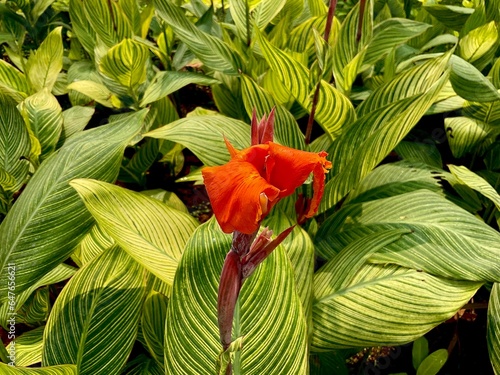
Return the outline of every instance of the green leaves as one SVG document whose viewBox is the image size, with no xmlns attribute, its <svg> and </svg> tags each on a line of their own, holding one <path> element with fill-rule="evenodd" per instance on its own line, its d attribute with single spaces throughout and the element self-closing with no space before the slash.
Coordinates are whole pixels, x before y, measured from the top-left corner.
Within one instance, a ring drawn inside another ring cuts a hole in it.
<svg viewBox="0 0 500 375">
<path fill-rule="evenodd" d="M 432 76 L 427 76 L 427 79 L 433 78 L 433 85 L 425 84 L 423 90 L 429 87 L 425 93 L 396 101 L 388 105 L 383 105 L 391 99 L 377 92 L 385 93 L 390 86 L 396 85 L 402 87 L 410 81 L 417 81 L 427 72 L 416 67 L 413 76 L 407 73 L 403 73 L 404 80 L 389 83 L 373 93 L 374 99 L 365 105 L 365 109 L 370 105 L 378 109 L 372 111 L 359 118 L 331 147 L 328 152 L 333 163 L 332 177 L 325 187 L 324 197 L 320 207 L 320 212 L 330 208 L 342 198 L 387 155 L 404 137 L 425 113 L 434 101 L 447 79 L 447 74 L 443 72 L 444 68 L 443 60 L 435 59 L 428 68 L 434 67 Z M 379 108 L 378 99 L 382 102 Z M 362 111 L 364 107 L 360 107 L 358 111 Z M 399 95 L 397 89 L 395 96 Z"/>
<path fill-rule="evenodd" d="M 306 374 L 307 359 L 306 330 L 299 299 L 295 293 L 292 270 L 283 249 L 279 248 L 261 264 L 257 270 L 243 285 L 233 327 L 233 337 L 242 341 L 242 346 L 234 352 L 233 368 L 235 372 L 243 374 L 258 374 L 269 373 L 278 368 L 285 373 Z M 218 355 L 222 348 L 219 342 L 216 310 L 218 282 L 224 258 L 230 246 L 230 237 L 221 233 L 215 221 L 212 220 L 198 228 L 187 245 L 176 275 L 172 297 L 168 307 L 165 348 L 166 362 L 166 372 L 173 374 L 191 373 L 202 374 L 213 374 Z"/>
<path fill-rule="evenodd" d="M 411 237 L 411 233 L 405 233 L 398 231 L 383 231 L 355 240 L 348 245 L 316 273 L 315 277 L 313 315 L 314 328 L 312 338 L 313 350 L 330 350 L 335 348 L 369 346 L 383 343 L 389 345 L 402 344 L 416 339 L 441 322 L 452 316 L 475 292 L 481 284 L 476 282 L 458 281 L 433 276 L 427 273 L 391 265 L 374 265 L 363 262 L 370 253 L 390 243 L 397 243 L 399 238 Z"/>
<path fill-rule="evenodd" d="M 100 61 L 99 68 L 102 73 L 116 81 L 116 82 L 130 90 L 134 90 L 146 80 L 146 63 L 149 58 L 149 49 L 142 44 L 130 39 L 124 39 L 118 44 L 110 48 Z"/>
<path fill-rule="evenodd" d="M 23 159 L 29 156 L 30 148 L 30 141 L 28 132 L 25 127 L 23 119 L 18 111 L 14 102 L 10 98 L 0 94 L 0 171 L 5 177 L 0 179 L 0 185 L 3 191 L 7 191 L 13 193 L 19 190 L 23 184 L 27 176 L 29 166 L 28 161 Z"/>
<path fill-rule="evenodd" d="M 227 44 L 211 35 L 200 30 L 189 21 L 180 9 L 168 0 L 155 0 L 154 4 L 161 18 L 165 20 L 174 31 L 179 39 L 186 44 L 195 55 L 209 68 L 228 74 L 237 74 L 241 64 L 238 56 Z"/>
<path fill-rule="evenodd" d="M 21 105 L 20 110 L 27 120 L 29 128 L 40 143 L 41 147 L 41 157 L 45 158 L 55 151 L 56 146 L 61 135 L 63 127 L 63 121 L 62 110 L 56 98 L 50 92 L 47 87 L 24 100 Z"/>
<path fill-rule="evenodd" d="M 0 265 L 5 268 L 7 263 L 15 263 L 19 269 L 16 279 L 16 291 L 19 293 L 33 284 L 46 273 L 69 256 L 75 246 L 92 225 L 92 219 L 73 189 L 67 183 L 76 178 L 95 178 L 107 181 L 114 181 L 118 173 L 124 149 L 140 130 L 146 111 L 124 116 L 114 123 L 81 133 L 68 140 L 59 152 L 43 163 L 33 176 L 26 188 L 7 215 L 0 226 Z M 7 296 L 7 274 L 3 272 L 0 276 L 0 300 L 4 301 Z"/>
<path fill-rule="evenodd" d="M 77 365 L 78 374 L 113 374 L 119 372 L 129 355 L 136 337 L 145 288 L 144 269 L 122 250 L 116 246 L 105 252 L 79 271 L 65 287 L 55 303 L 44 334 L 43 365 L 55 365 L 69 363 Z"/>
<path fill-rule="evenodd" d="M 189 84 L 210 85 L 219 83 L 218 80 L 200 74 L 188 72 L 162 71 L 163 72 L 158 72 L 152 82 L 145 91 L 144 96 L 141 102 L 141 106 L 144 106 L 152 102 L 159 100 Z"/>
<path fill-rule="evenodd" d="M 51 91 L 57 79 L 58 75 L 62 68 L 63 60 L 63 49 L 61 33 L 63 27 L 59 27 L 51 31 L 47 37 L 42 43 L 36 52 L 29 56 L 26 66 L 27 77 L 31 87 L 34 92 L 40 91 L 44 87 Z"/>
<path fill-rule="evenodd" d="M 311 112 L 312 104 L 312 93 L 316 85 L 310 85 L 309 76 L 310 74 L 307 68 L 284 52 L 274 47 L 266 40 L 264 36 L 260 35 L 258 40 L 266 60 L 285 87 L 290 91 L 300 105 Z M 315 115 L 315 119 L 332 139 L 339 135 L 342 130 L 353 122 L 355 118 L 354 108 L 348 98 L 332 86 L 325 81 L 321 81 L 318 99 L 318 103 Z"/>
<path fill-rule="evenodd" d="M 241 121 L 218 115 L 204 115 L 189 117 L 175 121 L 170 124 L 152 131 L 145 134 L 145 136 L 173 141 L 179 143 L 188 148 L 207 166 L 220 165 L 226 163 L 229 159 L 229 154 L 224 142 L 224 136 L 228 139 L 234 147 L 241 149 L 249 146 L 250 140 L 250 126 Z"/>
<path fill-rule="evenodd" d="M 155 199 L 101 181 L 76 179 L 69 184 L 79 193 L 86 206 L 101 228 L 109 235 L 140 264 L 168 284 L 172 284 L 175 272 L 185 244 L 197 224 L 193 218 Z"/>
</svg>

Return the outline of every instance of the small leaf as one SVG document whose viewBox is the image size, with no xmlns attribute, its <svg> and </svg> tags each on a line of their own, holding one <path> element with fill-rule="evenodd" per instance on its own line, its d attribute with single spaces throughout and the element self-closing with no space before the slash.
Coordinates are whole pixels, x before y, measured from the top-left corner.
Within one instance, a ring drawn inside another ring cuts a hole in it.
<svg viewBox="0 0 500 375">
<path fill-rule="evenodd" d="M 429 352 L 428 343 L 427 339 L 423 336 L 414 341 L 412 349 L 412 363 L 415 370 L 418 369 L 423 360 L 428 356 Z"/>
<path fill-rule="evenodd" d="M 439 372 L 446 362 L 448 358 L 448 351 L 445 349 L 439 349 L 430 354 L 427 358 L 424 359 L 420 365 L 417 370 L 417 375 L 435 375 Z"/>
</svg>

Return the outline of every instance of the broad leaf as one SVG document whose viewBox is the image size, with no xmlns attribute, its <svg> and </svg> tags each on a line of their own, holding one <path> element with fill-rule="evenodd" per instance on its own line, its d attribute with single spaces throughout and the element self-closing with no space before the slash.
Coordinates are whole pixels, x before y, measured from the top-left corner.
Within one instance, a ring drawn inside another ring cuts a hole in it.
<svg viewBox="0 0 500 375">
<path fill-rule="evenodd" d="M 155 0 L 154 4 L 160 17 L 165 20 L 174 31 L 178 38 L 185 43 L 196 56 L 209 68 L 228 74 L 237 74 L 241 64 L 239 57 L 227 44 L 213 36 L 198 29 L 184 14 L 178 7 L 174 5 L 168 0 Z"/>
<path fill-rule="evenodd" d="M 431 25 L 424 23 L 402 18 L 391 18 L 381 23 L 374 28 L 374 36 L 368 43 L 366 51 L 364 55 L 363 64 L 360 70 L 364 70 L 379 60 L 383 58 L 394 48 L 404 43 L 408 40 L 422 33 L 432 26 Z"/>
<path fill-rule="evenodd" d="M 0 87 L 20 93 L 23 95 L 25 95 L 30 92 L 30 89 L 26 78 L 24 74 L 18 70 L 13 66 L 3 60 L 0 60 Z"/>
<path fill-rule="evenodd" d="M 16 292 L 19 293 L 32 285 L 41 277 L 68 257 L 82 237 L 91 227 L 93 220 L 76 193 L 67 183 L 76 178 L 95 178 L 111 182 L 116 179 L 125 148 L 141 129 L 143 119 L 147 112 L 143 110 L 123 117 L 119 120 L 108 125 L 82 132 L 70 139 L 59 151 L 44 162 L 32 177 L 26 188 L 7 215 L 0 226 L 0 265 L 5 268 L 7 263 L 15 263 L 19 270 L 16 279 Z M 0 276 L 0 301 L 4 301 L 7 295 L 7 274 L 3 272 Z"/>
<path fill-rule="evenodd" d="M 469 152 L 477 152 L 484 148 L 483 145 L 490 136 L 491 128 L 486 124 L 478 120 L 465 117 L 452 117 L 448 118 L 445 118 L 444 122 L 449 145 L 453 155 L 457 158 L 461 157 Z"/>
<path fill-rule="evenodd" d="M 85 0 L 69 0 L 69 14 L 71 22 L 73 32 L 83 47 L 90 56 L 94 56 L 94 49 L 96 45 L 96 33 L 93 27 L 87 18 L 85 12 L 84 8 Z"/>
<path fill-rule="evenodd" d="M 63 66 L 63 48 L 61 32 L 63 27 L 57 27 L 49 33 L 45 40 L 40 45 L 36 52 L 32 53 L 28 59 L 26 66 L 26 73 L 31 87 L 34 92 L 40 91 L 44 87 L 51 91 Z"/>
<path fill-rule="evenodd" d="M 493 20 L 491 22 L 474 29 L 459 41 L 459 52 L 461 57 L 481 70 L 493 59 L 498 43 L 498 30 Z"/>
<path fill-rule="evenodd" d="M 119 247 L 115 246 L 105 252 L 81 269 L 66 285 L 54 304 L 44 335 L 43 365 L 55 365 L 68 363 L 77 365 L 79 374 L 105 375 L 119 373 L 130 354 L 137 332 L 145 290 L 145 270 Z"/>
<path fill-rule="evenodd" d="M 468 186 L 472 189 L 477 191 L 489 199 L 494 203 L 498 210 L 500 210 L 500 196 L 494 188 L 483 178 L 470 170 L 464 166 L 456 166 L 449 164 L 448 167 L 450 171 L 459 181 Z"/>
<path fill-rule="evenodd" d="M 392 104 L 383 107 L 362 117 L 354 124 L 333 144 L 329 154 L 333 162 L 333 168 L 331 174 L 337 172 L 326 185 L 323 200 L 320 206 L 320 212 L 329 209 L 348 193 L 353 187 L 390 153 L 425 113 L 435 99 L 440 90 L 447 79 L 447 74 L 443 74 L 437 81 L 426 93 L 398 101 Z"/>
<path fill-rule="evenodd" d="M 133 31 L 131 26 L 120 5 L 122 3 L 117 1 L 97 0 L 87 0 L 82 1 L 84 13 L 88 22 L 95 33 L 104 44 L 110 48 L 119 43 L 126 38 L 131 38 L 133 35 Z M 81 24 L 86 28 L 88 27 L 85 21 Z M 89 48 L 92 42 L 88 41 Z M 88 37 L 89 37 L 93 34 L 91 33 Z"/>
<path fill-rule="evenodd" d="M 20 106 L 20 112 L 24 115 L 30 129 L 41 144 L 41 157 L 45 159 L 54 152 L 63 128 L 63 119 L 61 106 L 57 100 L 46 87 L 40 91 L 24 100 Z"/>
<path fill-rule="evenodd" d="M 167 284 L 172 284 L 177 265 L 181 257 L 184 246 L 197 224 L 195 220 L 189 215 L 172 208 L 157 200 L 135 192 L 107 183 L 94 180 L 76 179 L 69 183 L 77 191 L 88 209 L 100 227 L 104 231 L 139 263 Z"/>
<path fill-rule="evenodd" d="M 14 181 L 10 184 L 0 182 L 0 186 L 6 191 L 17 192 L 24 183 L 28 173 L 29 163 L 25 158 L 29 157 L 30 149 L 30 138 L 22 117 L 16 108 L 16 104 L 9 98 L 0 94 L 0 169 L 9 175 Z"/>
<path fill-rule="evenodd" d="M 280 246 L 260 265 L 256 271 L 243 285 L 238 304 L 233 329 L 234 339 L 243 340 L 241 348 L 237 350 L 233 365 L 234 372 L 242 374 L 264 374 L 271 373 L 277 369 L 285 374 L 305 374 L 307 369 L 307 349 L 306 328 L 300 301 L 296 294 L 290 262 Z M 217 290 L 224 257 L 231 245 L 230 236 L 222 234 L 215 220 L 212 220 L 198 228 L 187 244 L 176 275 L 172 297 L 169 303 L 167 317 L 165 350 L 166 372 L 170 374 L 214 374 L 217 358 L 222 349 L 219 339 L 216 308 L 217 302 Z"/>
<path fill-rule="evenodd" d="M 414 341 L 412 349 L 412 362 L 414 369 L 418 369 L 423 360 L 428 356 L 429 352 L 428 340 L 424 337 L 423 336 L 418 339 Z"/>
<path fill-rule="evenodd" d="M 224 136 L 228 139 L 234 147 L 241 149 L 249 146 L 250 134 L 250 126 L 241 121 L 233 119 L 220 115 L 203 115 L 190 117 L 178 120 L 170 124 L 152 131 L 145 134 L 145 136 L 173 141 L 179 143 L 188 148 L 206 165 L 221 165 L 225 163 L 229 160 L 229 154 L 224 142 Z"/>
<path fill-rule="evenodd" d="M 153 291 L 151 291 L 144 302 L 141 323 L 144 339 L 152 356 L 158 364 L 164 367 L 164 351 L 166 318 L 168 302 L 168 298 L 160 293 Z"/>
<path fill-rule="evenodd" d="M 451 67 L 450 80 L 456 93 L 465 99 L 478 102 L 491 102 L 500 99 L 500 94 L 490 81 L 476 68 L 471 64 L 456 55 L 452 55 L 451 60 Z"/>
<path fill-rule="evenodd" d="M 267 41 L 263 35 L 260 35 L 258 40 L 267 62 L 284 85 L 301 105 L 310 112 L 312 108 L 311 94 L 315 88 L 315 85 L 310 86 L 309 75 L 310 74 L 307 68 L 299 62 L 295 60 L 286 53 L 274 47 Z M 330 136 L 332 139 L 339 135 L 343 129 L 354 121 L 355 117 L 354 109 L 349 99 L 331 85 L 325 81 L 321 80 L 315 116 L 315 119 Z"/>
<path fill-rule="evenodd" d="M 133 92 L 146 80 L 146 64 L 149 58 L 149 49 L 142 44 L 130 39 L 124 39 L 123 41 L 109 49 L 100 61 L 99 68 L 102 73 L 116 82 Z"/>
<path fill-rule="evenodd" d="M 45 326 L 41 326 L 24 333 L 15 339 L 13 350 L 15 351 L 16 357 L 16 366 L 30 366 L 41 362 L 43 345 L 42 338 Z M 6 348 L 9 353 L 13 345 L 10 343 Z"/>
<path fill-rule="evenodd" d="M 31 368 L 13 367 L 3 363 L 0 363 L 0 372 L 5 375 L 78 375 L 77 367 L 74 365 L 66 365 L 54 366 L 39 368 Z"/>
<path fill-rule="evenodd" d="M 86 107 L 74 105 L 62 112 L 63 120 L 63 127 L 60 139 L 59 138 L 58 146 L 61 146 L 68 138 L 77 133 L 84 130 L 84 129 L 89 122 L 95 111 L 95 109 L 91 107 Z"/>
<path fill-rule="evenodd" d="M 428 273 L 409 269 L 390 264 L 374 265 L 366 263 L 367 257 L 386 246 L 412 236 L 410 231 L 393 230 L 387 229 L 356 239 L 344 248 L 315 274 L 314 291 L 312 349 L 321 351 L 342 348 L 402 344 L 414 340 L 450 317 L 472 297 L 481 284 L 477 282 L 459 281 L 435 277 Z"/>
<path fill-rule="evenodd" d="M 166 71 L 158 72 L 153 80 L 146 90 L 141 102 L 141 107 L 160 99 L 184 87 L 189 84 L 206 85 L 210 85 L 219 83 L 219 81 L 204 75 L 196 73 L 188 72 Z"/>
<path fill-rule="evenodd" d="M 424 190 L 411 192 L 373 201 L 347 205 L 330 217 L 320 228 L 316 236 L 322 255 L 329 259 L 354 239 L 361 238 L 369 234 L 391 229 L 408 229 L 412 235 L 405 236 L 371 256 L 370 261 L 379 264 L 391 263 L 452 279 L 483 282 L 500 280 L 500 265 L 496 260 L 500 254 L 496 244 L 500 238 L 500 234 L 466 211 L 437 194 Z M 450 257 L 455 261 L 449 262 Z"/>
<path fill-rule="evenodd" d="M 292 148 L 304 150 L 305 148 L 304 136 L 292 114 L 281 105 L 277 103 L 275 99 L 264 89 L 257 85 L 255 82 L 245 75 L 242 75 L 242 82 L 241 84 L 243 100 L 248 117 L 251 117 L 254 109 L 255 109 L 258 119 L 265 115 L 268 116 L 274 106 L 276 109 L 276 113 L 274 125 L 274 135 L 277 142 Z"/>
<path fill-rule="evenodd" d="M 468 8 L 450 5 L 446 5 L 434 4 L 436 5 L 425 6 L 424 9 L 441 22 L 447 27 L 451 28 L 455 30 L 459 30 L 463 27 L 470 15 L 474 12 L 474 8 Z"/>
</svg>

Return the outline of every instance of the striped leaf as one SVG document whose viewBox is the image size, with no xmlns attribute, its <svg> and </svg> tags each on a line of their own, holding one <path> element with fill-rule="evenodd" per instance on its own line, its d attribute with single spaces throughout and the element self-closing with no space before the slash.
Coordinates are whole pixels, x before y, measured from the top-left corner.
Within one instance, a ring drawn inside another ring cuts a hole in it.
<svg viewBox="0 0 500 375">
<path fill-rule="evenodd" d="M 400 46 L 410 39 L 421 34 L 431 27 L 429 24 L 402 18 L 390 18 L 390 19 L 383 21 L 374 28 L 374 36 L 369 42 L 364 56 L 363 63 L 360 69 L 361 72 L 366 69 L 384 57 L 393 49 Z"/>
<path fill-rule="evenodd" d="M 352 240 L 363 237 L 369 234 L 391 229 L 406 229 L 411 231 L 411 236 L 407 236 L 371 256 L 370 262 L 382 264 L 389 263 L 423 271 L 437 276 L 460 280 L 467 280 L 481 282 L 500 280 L 500 265 L 496 260 L 500 254 L 496 244 L 500 238 L 500 234 L 466 211 L 437 194 L 424 190 L 419 190 L 387 198 L 347 205 L 327 220 L 319 230 L 316 237 L 323 254 L 329 259 Z M 450 262 L 451 257 L 454 261 Z"/>
<path fill-rule="evenodd" d="M 48 88 L 45 88 L 24 100 L 20 106 L 20 111 L 24 116 L 28 123 L 29 128 L 40 143 L 41 147 L 41 158 L 45 159 L 52 154 L 55 150 L 63 128 L 63 119 L 61 106 L 57 100 L 50 92 Z"/>
<path fill-rule="evenodd" d="M 432 103 L 448 78 L 447 74 L 443 74 L 426 93 L 403 99 L 381 108 L 362 117 L 349 128 L 332 146 L 328 151 L 334 166 L 330 173 L 333 177 L 326 184 L 323 200 L 320 206 L 320 212 L 330 208 L 341 199 L 364 177 L 391 152 L 398 143 L 402 140 L 425 113 Z"/>
<path fill-rule="evenodd" d="M 285 5 L 287 1 L 285 0 L 261 0 L 255 9 L 254 14 L 254 18 L 255 26 L 259 28 L 260 30 L 264 30 L 268 25 L 279 13 Z"/>
<path fill-rule="evenodd" d="M 427 273 L 401 267 L 391 264 L 377 265 L 366 263 L 367 257 L 386 246 L 412 236 L 410 231 L 387 228 L 355 239 L 346 246 L 315 274 L 313 316 L 312 351 L 322 351 L 343 348 L 403 344 L 414 340 L 455 314 L 474 294 L 481 285 L 479 282 L 461 281 L 437 277 Z"/>
<path fill-rule="evenodd" d="M 490 81 L 476 68 L 471 64 L 456 55 L 451 55 L 451 66 L 450 81 L 456 93 L 465 99 L 477 102 L 491 102 L 500 99 L 500 94 Z"/>
<path fill-rule="evenodd" d="M 338 89 L 344 94 L 348 94 L 361 66 L 364 55 L 364 49 L 369 40 L 372 38 L 373 18 L 373 1 L 367 0 L 366 2 L 361 33 L 361 37 L 358 43 L 357 39 L 357 34 L 359 15 L 359 3 L 354 6 L 344 20 L 341 27 L 335 44 L 333 48 L 333 70 Z"/>
<path fill-rule="evenodd" d="M 96 44 L 96 33 L 93 27 L 90 22 L 87 18 L 85 13 L 84 6 L 85 0 L 69 0 L 69 14 L 71 22 L 73 32 L 87 53 L 92 57 L 94 56 L 94 51 Z"/>
<path fill-rule="evenodd" d="M 492 142 L 491 135 L 491 127 L 484 123 L 478 120 L 465 117 L 451 117 L 444 120 L 444 121 L 448 142 L 453 155 L 458 158 L 470 152 L 476 152 L 484 149 L 484 145 L 488 145 L 488 137 Z"/>
<path fill-rule="evenodd" d="M 43 365 L 76 364 L 79 374 L 106 375 L 119 374 L 129 355 L 136 337 L 145 291 L 145 270 L 120 248 L 116 246 L 105 252 L 81 269 L 65 286 L 55 303 L 44 332 Z"/>
<path fill-rule="evenodd" d="M 443 164 L 439 150 L 435 144 L 434 141 L 430 142 L 428 140 L 424 140 L 424 142 L 418 142 L 402 141 L 396 146 L 394 151 L 404 160 L 416 162 L 421 162 L 430 166 L 438 168 L 442 168 Z"/>
<path fill-rule="evenodd" d="M 0 169 L 10 176 L 14 181 L 8 184 L 5 182 L 0 183 L 0 186 L 6 191 L 15 192 L 19 190 L 24 183 L 28 173 L 29 165 L 28 161 L 23 158 L 29 157 L 30 147 L 30 138 L 22 117 L 16 107 L 16 103 L 11 99 L 1 94 L 0 96 Z"/>
<path fill-rule="evenodd" d="M 312 303 L 313 299 L 312 290 L 315 257 L 314 256 L 314 244 L 306 231 L 299 226 L 297 226 L 282 243 L 286 253 L 290 260 L 294 272 L 296 289 L 299 297 L 302 303 L 304 315 L 308 326 L 310 327 L 312 322 Z M 280 212 L 272 215 L 265 223 L 274 233 L 279 234 L 291 226 L 297 224 L 289 218 Z"/>
<path fill-rule="evenodd" d="M 494 21 L 491 22 L 476 28 L 471 31 L 460 40 L 459 45 L 459 53 L 462 58 L 475 66 L 480 70 L 484 69 L 488 63 L 489 63 L 493 60 L 498 44 L 498 39 L 499 37 L 497 28 Z"/>
<path fill-rule="evenodd" d="M 23 306 L 29 299 L 36 290 L 45 286 L 57 283 L 65 280 L 71 277 L 76 272 L 75 268 L 65 264 L 61 264 L 56 267 L 47 273 L 39 280 L 29 288 L 19 293 L 16 293 L 16 308 L 15 312 L 20 311 Z M 0 325 L 7 328 L 7 322 L 11 315 L 12 312 L 9 307 L 9 303 L 3 303 L 0 308 Z"/>
<path fill-rule="evenodd" d="M 84 80 L 80 81 L 76 81 L 67 86 L 68 90 L 74 90 L 90 98 L 96 102 L 106 107 L 110 108 L 119 107 L 119 101 L 116 97 L 105 85 L 89 80 Z"/>
<path fill-rule="evenodd" d="M 313 92 L 315 85 L 311 85 L 309 78 L 310 73 L 307 68 L 284 52 L 274 47 L 267 41 L 263 35 L 259 35 L 258 40 L 266 60 L 273 71 L 284 85 L 292 94 L 299 103 L 310 112 L 312 107 L 311 93 Z M 349 99 L 327 82 L 322 80 L 320 84 L 317 107 L 316 108 L 315 119 L 322 127 L 331 138 L 335 138 L 346 126 L 351 124 L 355 119 L 355 114 L 353 106 Z"/>
<path fill-rule="evenodd" d="M 45 326 L 41 326 L 24 333 L 15 339 L 13 351 L 14 350 L 16 354 L 16 366 L 30 366 L 37 363 L 40 363 L 42 358 L 42 350 L 43 346 L 42 337 Z M 8 353 L 13 345 L 10 343 L 6 348 Z"/>
<path fill-rule="evenodd" d="M 53 366 L 41 368 L 28 368 L 12 367 L 0 362 L 0 372 L 5 375 L 78 375 L 77 367 L 74 365 L 69 365 Z"/>
<path fill-rule="evenodd" d="M 344 204 L 365 202 L 378 199 L 399 195 L 421 189 L 425 189 L 439 194 L 443 194 L 443 187 L 441 184 L 442 179 L 449 177 L 449 174 L 440 168 L 436 168 L 419 162 L 404 161 L 385 164 L 378 167 L 365 177 L 357 187 L 345 199 Z"/>
<path fill-rule="evenodd" d="M 154 291 L 151 291 L 144 302 L 141 320 L 141 326 L 147 346 L 151 355 L 158 364 L 164 367 L 164 359 L 165 327 L 166 317 L 167 313 L 168 299 L 165 295 Z"/>
<path fill-rule="evenodd" d="M 149 357 L 145 355 L 138 355 L 134 360 L 127 363 L 126 374 L 129 375 L 165 375 L 165 370 L 164 372 L 163 366 L 158 365 L 154 360 Z"/>
<path fill-rule="evenodd" d="M 77 191 L 88 209 L 103 231 L 107 234 L 139 263 L 167 284 L 172 284 L 175 272 L 185 244 L 187 240 L 197 225 L 196 221 L 189 215 L 172 208 L 157 200 L 135 192 L 101 181 L 86 179 L 77 179 L 70 182 L 71 186 Z"/>
<path fill-rule="evenodd" d="M 62 112 L 63 122 L 63 127 L 62 131 L 61 136 L 58 142 L 58 148 L 71 136 L 84 130 L 94 113 L 95 109 L 91 107 L 87 107 L 79 106 L 75 105 L 67 109 Z"/>
<path fill-rule="evenodd" d="M 236 75 L 241 65 L 239 57 L 226 43 L 209 34 L 198 29 L 184 14 L 181 9 L 174 5 L 168 0 L 155 0 L 154 4 L 159 15 L 172 28 L 179 39 L 186 44 L 189 48 L 207 67 L 223 73 Z"/>
<path fill-rule="evenodd" d="M 131 39 L 124 39 L 119 43 L 110 48 L 107 52 L 101 59 L 99 65 L 99 70 L 105 75 L 126 88 L 131 92 L 135 92 L 140 84 L 144 83 L 146 79 L 146 64 L 149 58 L 149 51 L 146 46 Z"/>
<path fill-rule="evenodd" d="M 37 92 L 46 87 L 51 92 L 63 65 L 63 47 L 61 33 L 63 27 L 57 27 L 49 33 L 45 40 L 40 45 L 36 51 L 30 55 L 26 64 L 26 72 L 28 80 L 33 92 Z"/>
<path fill-rule="evenodd" d="M 494 203 L 498 210 L 500 210 L 500 196 L 494 188 L 483 178 L 475 173 L 471 171 L 465 166 L 458 166 L 447 164 L 450 171 L 458 180 L 460 182 L 474 190 L 478 192 L 489 199 Z"/>
<path fill-rule="evenodd" d="M 260 265 L 255 273 L 244 283 L 237 307 L 233 329 L 234 339 L 243 340 L 241 349 L 236 352 L 233 367 L 235 373 L 244 374 L 269 374 L 279 369 L 280 373 L 289 374 L 305 374 L 307 369 L 307 349 L 306 328 L 300 301 L 296 294 L 292 271 L 289 260 L 280 246 Z M 217 358 L 222 349 L 219 339 L 216 308 L 218 283 L 223 262 L 231 243 L 230 236 L 222 234 L 214 219 L 199 227 L 188 243 L 176 275 L 172 297 L 169 303 L 167 317 L 165 350 L 166 372 L 170 374 L 214 374 Z"/>
<path fill-rule="evenodd" d="M 378 88 L 364 101 L 360 104 L 356 110 L 359 118 L 375 110 L 402 99 L 410 97 L 428 91 L 441 75 L 446 67 L 451 54 L 446 54 L 441 57 L 433 59 L 415 67 L 402 72 L 393 79 Z"/>
<path fill-rule="evenodd" d="M 0 60 L 0 87 L 18 92 L 26 96 L 30 91 L 29 85 L 25 75 L 13 66 L 3 60 Z"/>
<path fill-rule="evenodd" d="M 465 101 L 463 108 L 463 114 L 468 117 L 478 120 L 488 125 L 494 126 L 496 127 L 500 125 L 500 100 L 497 100 L 489 102 L 477 102 Z"/>
<path fill-rule="evenodd" d="M 433 5 L 425 6 L 424 9 L 447 27 L 451 28 L 458 31 L 463 27 L 470 15 L 474 12 L 474 8 L 468 8 L 456 6 L 435 4 Z"/>
<path fill-rule="evenodd" d="M 141 102 L 141 107 L 156 101 L 190 84 L 205 85 L 210 85 L 219 83 L 219 81 L 210 77 L 201 74 L 189 72 L 167 71 L 162 71 L 157 73 L 155 77 L 145 92 Z"/>
<path fill-rule="evenodd" d="M 99 255 L 104 251 L 109 248 L 114 244 L 114 240 L 101 229 L 99 225 L 94 225 L 90 231 L 85 235 L 77 246 L 73 254 L 72 253 L 72 258 L 80 267 L 86 264 Z"/>
<path fill-rule="evenodd" d="M 119 43 L 126 38 L 131 38 L 133 35 L 133 30 L 118 1 L 98 0 L 86 0 L 82 2 L 84 13 L 89 24 L 101 41 L 109 48 L 110 48 Z M 87 26 L 85 22 L 83 23 Z"/>
<path fill-rule="evenodd" d="M 95 178 L 107 181 L 114 181 L 118 173 L 125 148 L 141 129 L 142 121 L 147 112 L 143 111 L 127 115 L 116 122 L 80 133 L 71 138 L 59 151 L 43 163 L 30 180 L 22 194 L 9 212 L 0 226 L 0 263 L 3 268 L 8 263 L 15 263 L 18 268 L 16 279 L 16 292 L 19 293 L 28 288 L 49 271 L 67 258 L 80 240 L 91 227 L 93 220 L 76 193 L 67 183 L 76 178 Z M 7 295 L 7 275 L 3 272 L 0 276 L 0 301 L 4 301 Z"/>
<path fill-rule="evenodd" d="M 259 119 L 264 115 L 268 116 L 274 106 L 276 108 L 276 112 L 274 126 L 274 135 L 277 142 L 283 145 L 297 149 L 304 150 L 305 148 L 304 136 L 292 114 L 276 101 L 266 90 L 259 86 L 251 79 L 247 75 L 242 75 L 241 86 L 243 100 L 247 114 L 251 119 L 254 108 Z"/>
<path fill-rule="evenodd" d="M 250 126 L 241 121 L 218 115 L 204 115 L 185 118 L 176 121 L 170 124 L 146 133 L 145 136 L 155 138 L 164 139 L 179 143 L 188 148 L 207 166 L 220 165 L 225 164 L 229 159 L 229 154 L 225 145 L 223 137 L 226 137 L 236 148 L 241 149 L 248 147 L 250 138 Z"/>
<path fill-rule="evenodd" d="M 487 335 L 488 350 L 490 359 L 495 375 L 500 374 L 500 287 L 498 283 L 494 283 L 491 291 L 488 308 Z"/>
</svg>

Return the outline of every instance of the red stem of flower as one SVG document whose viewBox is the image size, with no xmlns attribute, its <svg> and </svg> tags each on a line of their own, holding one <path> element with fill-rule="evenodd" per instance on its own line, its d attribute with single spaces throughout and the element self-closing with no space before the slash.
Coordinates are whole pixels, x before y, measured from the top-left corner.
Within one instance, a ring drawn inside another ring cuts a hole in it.
<svg viewBox="0 0 500 375">
<path fill-rule="evenodd" d="M 221 275 L 218 294 L 218 303 L 217 307 L 218 311 L 218 320 L 220 339 L 224 351 L 228 348 L 231 342 L 232 325 L 235 307 L 240 291 L 242 283 L 242 275 L 240 259 L 239 255 L 235 252 L 231 250 L 226 256 Z"/>
<path fill-rule="evenodd" d="M 362 35 L 362 27 L 364 18 L 364 14 L 366 2 L 366 0 L 360 0 L 359 15 L 357 31 L 356 40 L 359 43 L 360 40 Z"/>
</svg>

